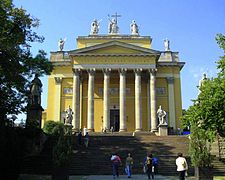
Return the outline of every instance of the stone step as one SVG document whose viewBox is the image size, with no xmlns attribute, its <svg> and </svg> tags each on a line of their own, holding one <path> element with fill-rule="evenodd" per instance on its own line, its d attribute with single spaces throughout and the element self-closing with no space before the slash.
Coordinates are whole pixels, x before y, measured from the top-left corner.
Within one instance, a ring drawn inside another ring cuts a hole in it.
<svg viewBox="0 0 225 180">
<path fill-rule="evenodd" d="M 124 162 L 128 152 L 130 152 L 133 156 L 135 164 L 133 170 L 136 173 L 143 173 L 143 160 L 146 155 L 146 152 L 152 152 L 158 156 L 159 160 L 160 173 L 162 174 L 173 175 L 176 171 L 175 159 L 178 152 L 185 152 L 187 155 L 188 138 L 184 137 L 173 136 L 169 137 L 162 137 L 152 136 L 140 134 L 133 136 L 126 136 L 122 137 L 120 136 L 112 137 L 104 136 L 98 137 L 90 137 L 90 147 L 87 149 L 78 149 L 77 153 L 73 155 L 73 160 L 71 163 L 70 170 L 71 174 L 76 173 L 84 174 L 82 173 L 93 174 L 93 173 L 100 174 L 111 174 L 111 164 L 110 159 L 112 152 L 116 151 L 120 155 L 122 159 L 123 164 L 126 164 Z M 87 167 L 88 162 L 87 159 L 93 163 L 97 168 L 91 166 Z M 99 169 L 96 173 L 93 169 Z M 80 161 L 84 164 L 76 163 Z M 97 160 L 93 157 L 97 156 Z M 88 168 L 88 172 L 84 170 Z M 101 172 L 103 168 L 105 172 Z M 193 170 L 189 172 L 193 174 Z"/>
<path fill-rule="evenodd" d="M 125 164 L 125 159 L 129 151 L 132 154 L 134 159 L 134 173 L 142 173 L 142 167 L 143 159 L 148 151 L 156 154 L 159 160 L 159 173 L 163 175 L 174 175 L 176 172 L 175 158 L 176 159 L 177 152 L 183 152 L 184 156 L 187 156 L 188 148 L 188 138 L 175 136 L 161 137 L 145 135 L 126 136 L 102 136 L 104 135 L 98 136 L 97 135 L 90 136 L 90 145 L 87 149 L 82 146 L 77 148 L 76 141 L 77 137 L 75 136 L 73 137 L 74 149 L 73 151 L 74 153 L 71 158 L 71 163 L 69 169 L 70 175 L 76 175 L 107 174 L 111 174 L 111 166 L 110 157 L 113 152 L 117 152 L 121 156 L 123 165 Z M 46 173 L 51 173 L 51 162 L 47 156 L 36 156 L 28 158 L 23 161 L 26 163 L 24 172 L 30 173 L 34 172 L 38 174 L 42 171 L 44 175 Z M 214 167 L 213 171 L 217 174 L 221 174 L 224 170 L 224 163 L 222 163 L 217 159 L 213 160 Z M 194 174 L 194 169 L 191 165 L 189 158 L 187 158 L 190 169 L 189 170 L 189 174 Z M 120 169 L 121 173 L 124 173 L 124 165 Z M 37 172 L 37 169 L 41 169 L 41 171 Z M 42 168 L 38 168 L 39 165 Z"/>
</svg>

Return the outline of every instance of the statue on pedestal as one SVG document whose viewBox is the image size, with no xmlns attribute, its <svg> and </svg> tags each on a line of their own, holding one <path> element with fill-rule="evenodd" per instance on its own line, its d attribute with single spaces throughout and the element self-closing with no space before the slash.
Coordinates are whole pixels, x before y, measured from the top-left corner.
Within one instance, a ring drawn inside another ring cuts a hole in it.
<svg viewBox="0 0 225 180">
<path fill-rule="evenodd" d="M 31 97 L 31 103 L 29 104 L 34 105 L 41 105 L 41 100 L 42 84 L 40 79 L 39 79 L 37 74 L 36 74 L 34 79 L 32 80 L 30 89 Z"/>
<path fill-rule="evenodd" d="M 134 35 L 139 35 L 139 30 L 138 26 L 135 21 L 134 19 L 130 25 L 131 34 Z"/>
<path fill-rule="evenodd" d="M 166 114 L 167 114 L 162 108 L 160 104 L 158 111 L 157 109 L 157 114 L 159 121 L 159 125 L 167 125 L 166 118 Z"/>
<path fill-rule="evenodd" d="M 33 127 L 37 127 L 41 128 L 42 115 L 42 111 L 44 110 L 41 106 L 41 102 L 42 84 L 40 78 L 39 80 L 37 73 L 31 83 L 30 90 L 29 99 L 27 109 L 27 114 L 26 127 L 32 128 Z"/>
<path fill-rule="evenodd" d="M 66 111 L 66 119 L 65 124 L 72 124 L 73 116 L 73 112 L 70 106 L 69 107 Z"/>
</svg>

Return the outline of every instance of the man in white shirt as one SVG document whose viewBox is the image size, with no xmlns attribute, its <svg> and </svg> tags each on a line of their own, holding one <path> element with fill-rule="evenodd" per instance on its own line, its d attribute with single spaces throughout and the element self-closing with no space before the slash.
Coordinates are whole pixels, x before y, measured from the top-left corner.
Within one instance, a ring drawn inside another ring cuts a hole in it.
<svg viewBox="0 0 225 180">
<path fill-rule="evenodd" d="M 179 174 L 179 179 L 181 180 L 185 180 L 185 173 L 187 169 L 188 171 L 188 166 L 185 158 L 183 156 L 182 158 L 182 153 L 178 153 L 178 158 L 176 160 L 177 170 Z"/>
</svg>

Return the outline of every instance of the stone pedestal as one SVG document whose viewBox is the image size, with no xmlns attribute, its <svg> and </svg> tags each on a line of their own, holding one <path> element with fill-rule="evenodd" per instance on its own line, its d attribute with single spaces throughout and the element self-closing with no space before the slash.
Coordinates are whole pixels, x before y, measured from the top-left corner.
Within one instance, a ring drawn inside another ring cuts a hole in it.
<svg viewBox="0 0 225 180">
<path fill-rule="evenodd" d="M 168 136 L 168 125 L 166 124 L 161 124 L 157 127 L 159 128 L 159 132 L 158 135 L 161 136 Z"/>
<path fill-rule="evenodd" d="M 27 119 L 26 123 L 26 127 L 37 127 L 41 128 L 42 116 L 42 111 L 44 111 L 44 110 L 41 105 L 37 104 L 33 105 L 28 106 Z"/>
</svg>

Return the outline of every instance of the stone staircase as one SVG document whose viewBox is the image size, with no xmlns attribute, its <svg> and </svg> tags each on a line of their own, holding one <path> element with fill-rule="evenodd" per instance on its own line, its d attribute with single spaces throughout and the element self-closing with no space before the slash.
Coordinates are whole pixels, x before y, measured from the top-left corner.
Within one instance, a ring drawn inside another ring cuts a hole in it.
<svg viewBox="0 0 225 180">
<path fill-rule="evenodd" d="M 225 162 L 225 137 L 218 136 L 218 142 L 219 154 L 219 158 Z"/>
<path fill-rule="evenodd" d="M 162 175 L 173 175 L 176 173 L 176 169 L 175 160 L 178 152 L 182 152 L 187 157 L 188 145 L 188 141 L 189 141 L 186 137 L 170 136 L 165 137 L 153 136 L 146 133 L 136 134 L 134 137 L 127 133 L 119 134 L 109 134 L 105 135 L 91 134 L 90 137 L 90 145 L 87 149 L 84 147 L 77 147 L 74 145 L 75 148 L 70 167 L 70 175 L 97 175 L 101 174 L 106 175 L 112 173 L 110 158 L 113 153 L 117 153 L 121 157 L 123 165 L 120 168 L 121 174 L 124 174 L 124 170 L 125 160 L 129 151 L 131 153 L 134 160 L 134 164 L 133 171 L 134 174 L 142 174 L 143 160 L 147 152 L 153 153 L 153 155 L 158 157 L 159 161 L 159 167 L 158 173 Z M 191 166 L 189 169 L 189 174 L 193 176 L 194 170 Z M 188 163 L 190 164 L 189 158 Z"/>
<path fill-rule="evenodd" d="M 211 154 L 217 157 L 221 160 L 225 162 L 225 137 L 222 137 L 218 135 L 215 141 L 215 143 L 214 141 L 211 145 Z"/>
<path fill-rule="evenodd" d="M 53 143 L 53 139 L 48 139 L 45 143 L 42 152 L 39 154 L 32 154 L 25 157 L 21 163 L 21 174 L 38 174 L 47 175 L 52 173 L 52 155 Z"/>
<path fill-rule="evenodd" d="M 214 157 L 212 163 L 212 172 L 214 175 L 221 176 L 225 176 L 225 163 L 218 158 L 216 157 Z"/>
<path fill-rule="evenodd" d="M 217 136 L 216 140 L 211 145 L 211 153 L 213 156 L 212 166 L 213 168 L 212 170 L 214 175 L 223 175 L 224 177 L 225 173 L 225 138 L 220 136 Z"/>
<path fill-rule="evenodd" d="M 159 137 L 146 132 L 147 133 L 136 133 L 134 137 L 132 133 L 118 133 L 108 134 L 94 133 L 90 134 L 90 145 L 87 149 L 83 146 L 77 146 L 77 136 L 73 136 L 73 153 L 69 170 L 70 175 L 111 175 L 111 165 L 110 158 L 113 153 L 118 153 L 122 160 L 123 165 L 120 168 L 120 174 L 124 174 L 125 159 L 129 151 L 132 155 L 134 161 L 133 174 L 143 174 L 142 168 L 143 160 L 147 152 L 150 152 L 159 159 L 159 174 L 168 176 L 172 175 L 176 175 L 176 169 L 175 160 L 178 152 L 182 152 L 186 158 L 188 155 L 188 144 L 189 140 L 184 136 L 173 136 Z M 32 155 L 25 157 L 23 163 L 21 161 L 21 174 L 39 174 L 48 175 L 52 173 L 52 159 L 51 155 L 52 151 L 52 141 L 48 140 L 45 144 L 43 151 L 38 155 Z M 219 156 L 214 156 L 213 164 L 213 168 L 212 170 L 214 175 L 225 175 L 225 163 L 219 160 Z M 194 175 L 194 169 L 191 165 L 189 157 L 187 158 L 189 166 L 189 175 Z"/>
</svg>

